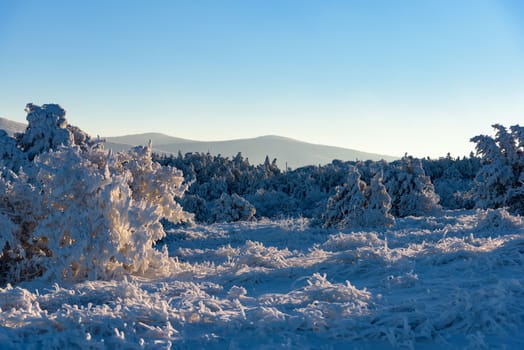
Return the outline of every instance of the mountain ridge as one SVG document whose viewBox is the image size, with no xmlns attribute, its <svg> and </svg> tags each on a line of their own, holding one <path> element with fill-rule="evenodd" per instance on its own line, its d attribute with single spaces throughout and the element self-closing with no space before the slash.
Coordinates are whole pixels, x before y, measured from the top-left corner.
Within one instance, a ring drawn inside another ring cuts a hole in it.
<svg viewBox="0 0 524 350">
<path fill-rule="evenodd" d="M 24 132 L 26 127 L 26 124 L 8 119 L 3 117 L 0 117 L 0 129 L 5 130 L 8 134 L 8 135 L 12 136 L 16 133 Z"/>
<path fill-rule="evenodd" d="M 340 147 L 311 143 L 279 135 L 266 135 L 250 138 L 243 138 L 230 140 L 208 141 L 201 141 L 171 136 L 163 133 L 153 132 L 134 134 L 104 138 L 106 147 L 116 151 L 123 151 L 138 145 L 146 145 L 151 139 L 154 152 L 163 154 L 194 153 L 208 153 L 225 157 L 234 157 L 239 152 L 253 164 L 262 164 L 267 155 L 271 160 L 276 158 L 280 168 L 296 168 L 309 165 L 325 165 L 336 159 L 344 161 L 367 160 L 383 160 L 390 161 L 399 159 L 399 157 L 378 154 Z M 12 137 L 16 132 L 25 132 L 26 124 L 0 117 L 0 129 L 4 129 Z"/>
<path fill-rule="evenodd" d="M 267 155 L 272 159 L 276 158 L 280 168 L 288 167 L 295 168 L 310 165 L 325 165 L 336 159 L 345 161 L 366 160 L 382 160 L 390 161 L 399 159 L 399 157 L 378 154 L 340 147 L 311 143 L 287 137 L 276 135 L 265 135 L 252 138 L 245 138 L 229 140 L 211 141 L 200 141 L 177 138 L 162 134 L 145 133 L 121 136 L 117 138 L 109 137 L 104 138 L 110 144 L 125 144 L 129 146 L 135 146 L 139 144 L 146 145 L 151 139 L 154 151 L 160 153 L 171 154 L 195 152 L 232 157 L 240 152 L 245 157 L 253 164 L 261 164 Z M 161 135 L 162 139 L 148 138 L 153 135 Z M 141 142 L 132 144 L 129 140 L 136 140 L 141 138 Z M 169 143 L 164 142 L 170 138 L 176 141 Z"/>
</svg>

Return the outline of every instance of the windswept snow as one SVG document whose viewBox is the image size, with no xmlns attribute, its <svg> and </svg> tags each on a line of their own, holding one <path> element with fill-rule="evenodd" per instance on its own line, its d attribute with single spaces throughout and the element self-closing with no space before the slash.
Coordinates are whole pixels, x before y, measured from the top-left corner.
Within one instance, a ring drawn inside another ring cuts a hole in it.
<svg viewBox="0 0 524 350">
<path fill-rule="evenodd" d="M 441 349 L 511 349 L 524 348 L 524 223 L 522 218 L 509 215 L 502 210 L 448 211 L 436 217 L 409 217 L 398 219 L 393 227 L 376 231 L 327 230 L 309 227 L 306 219 L 248 222 L 172 228 L 161 243 L 179 262 L 172 276 L 155 279 L 129 277 L 119 281 L 89 281 L 65 285 L 51 285 L 35 280 L 0 289 L 0 343 L 3 349 L 113 348 L 118 349 L 191 349 L 208 348 L 371 349 Z"/>
</svg>

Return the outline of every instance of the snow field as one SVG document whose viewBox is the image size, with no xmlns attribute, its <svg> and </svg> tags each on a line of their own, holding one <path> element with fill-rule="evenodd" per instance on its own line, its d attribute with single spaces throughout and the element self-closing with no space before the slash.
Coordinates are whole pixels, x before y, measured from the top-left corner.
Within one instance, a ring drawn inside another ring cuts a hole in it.
<svg viewBox="0 0 524 350">
<path fill-rule="evenodd" d="M 441 349 L 511 349 L 524 347 L 524 221 L 501 210 L 475 211 L 447 211 L 437 217 L 406 217 L 389 229 L 352 231 L 346 230 L 310 228 L 306 219 L 249 222 L 172 228 L 158 246 L 166 245 L 176 267 L 171 276 L 159 278 L 128 277 L 118 280 L 49 285 L 39 279 L 0 289 L 0 343 L 3 349 L 55 349 L 76 348 L 99 349 L 207 349 L 211 348 L 366 349 Z"/>
</svg>

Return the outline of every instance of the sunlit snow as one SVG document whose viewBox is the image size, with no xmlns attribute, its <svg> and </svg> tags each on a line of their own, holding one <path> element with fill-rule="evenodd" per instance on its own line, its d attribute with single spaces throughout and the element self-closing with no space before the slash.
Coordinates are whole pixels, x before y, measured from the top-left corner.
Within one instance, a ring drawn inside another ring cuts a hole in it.
<svg viewBox="0 0 524 350">
<path fill-rule="evenodd" d="M 45 285 L 34 281 L 0 289 L 1 326 L 0 341 L 4 348 L 119 348 L 123 349 L 272 348 L 328 349 L 335 348 L 476 348 L 516 348 L 524 346 L 524 335 L 521 330 L 524 325 L 524 226 L 521 218 L 501 215 L 497 210 L 490 214 L 500 219 L 491 225 L 485 223 L 486 211 L 449 211 L 438 217 L 410 217 L 398 220 L 396 226 L 382 231 L 346 231 L 309 228 L 305 219 L 197 226 L 172 229 L 160 244 L 167 245 L 170 255 L 178 257 L 180 270 L 171 277 L 158 279 L 129 278 L 119 281 L 92 281 L 67 285 Z"/>
</svg>

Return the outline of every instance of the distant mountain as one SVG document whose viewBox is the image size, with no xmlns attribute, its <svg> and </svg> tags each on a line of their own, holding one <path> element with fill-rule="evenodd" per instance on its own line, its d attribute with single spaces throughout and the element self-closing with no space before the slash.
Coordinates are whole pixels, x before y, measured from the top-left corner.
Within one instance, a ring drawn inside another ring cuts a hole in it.
<svg viewBox="0 0 524 350">
<path fill-rule="evenodd" d="M 275 157 L 280 168 L 284 169 L 286 165 L 291 168 L 295 168 L 308 165 L 325 165 L 336 159 L 345 161 L 354 160 L 378 160 L 383 159 L 387 161 L 398 159 L 398 157 L 369 153 L 351 149 L 309 143 L 285 137 L 271 135 L 247 139 L 242 139 L 223 141 L 197 141 L 170 136 L 160 133 L 145 133 L 106 138 L 106 147 L 118 151 L 126 150 L 137 145 L 146 145 L 151 139 L 154 152 L 160 153 L 173 154 L 193 152 L 209 153 L 231 158 L 240 152 L 244 157 L 248 158 L 251 164 L 262 164 L 267 154 L 272 161 Z M 0 117 L 0 129 L 5 129 L 10 136 L 17 132 L 24 132 L 26 127 L 25 123 L 16 122 Z"/>
<path fill-rule="evenodd" d="M 119 144 L 134 145 L 146 145 L 151 139 L 154 145 L 174 144 L 181 143 L 189 143 L 194 141 L 186 139 L 169 136 L 161 133 L 145 133 L 141 134 L 136 134 L 123 136 L 111 137 L 105 139 L 110 142 Z"/>
<path fill-rule="evenodd" d="M 324 165 L 335 159 L 346 160 L 381 160 L 391 161 L 399 158 L 390 156 L 364 152 L 345 148 L 313 144 L 284 137 L 271 135 L 254 138 L 223 141 L 195 141 L 172 137 L 163 134 L 153 133 L 133 135 L 115 137 L 107 137 L 107 146 L 116 150 L 120 150 L 137 145 L 146 145 L 151 139 L 154 151 L 161 153 L 172 154 L 194 152 L 210 153 L 214 155 L 221 155 L 225 157 L 234 157 L 239 151 L 243 156 L 248 158 L 251 164 L 261 164 L 267 155 L 271 160 L 276 158 L 279 167 L 283 169 L 286 165 L 291 168 L 295 168 L 308 165 Z"/>
<path fill-rule="evenodd" d="M 16 133 L 20 133 L 25 131 L 27 124 L 19 122 L 14 121 L 0 117 L 0 129 L 2 129 L 6 131 L 10 136 L 13 136 L 15 132 Z"/>
</svg>

